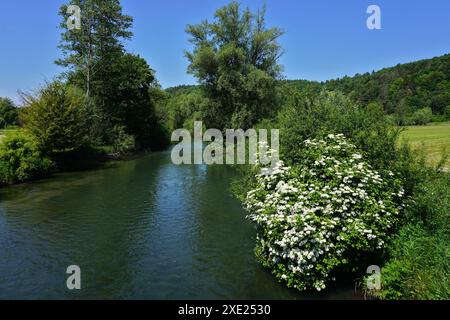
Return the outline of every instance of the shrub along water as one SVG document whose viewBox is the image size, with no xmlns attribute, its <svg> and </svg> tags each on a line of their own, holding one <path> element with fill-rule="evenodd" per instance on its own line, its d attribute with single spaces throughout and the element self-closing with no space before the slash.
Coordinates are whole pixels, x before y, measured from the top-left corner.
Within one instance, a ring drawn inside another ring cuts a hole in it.
<svg viewBox="0 0 450 320">
<path fill-rule="evenodd" d="M 31 135 L 25 132 L 21 131 L 19 132 L 11 133 L 4 139 L 0 145 L 0 184 L 8 184 L 25 181 L 42 176 L 49 172 L 52 167 L 52 161 L 42 153 L 41 149 L 36 139 Z"/>
<path fill-rule="evenodd" d="M 368 165 L 360 151 L 343 136 L 330 134 L 322 140 L 305 140 L 301 155 L 292 167 L 285 167 L 281 161 L 273 168 L 262 168 L 261 173 L 256 174 L 256 183 L 248 193 L 245 202 L 251 220 L 257 224 L 258 228 L 257 256 L 264 266 L 270 268 L 277 278 L 300 290 L 315 288 L 320 291 L 331 281 L 337 268 L 359 263 L 358 257 L 362 254 L 383 248 L 398 219 L 404 193 L 400 179 L 390 171 L 378 172 Z"/>
<path fill-rule="evenodd" d="M 352 270 L 355 278 L 362 277 L 368 264 L 361 265 L 368 257 L 380 264 L 387 263 L 388 277 L 383 284 L 385 293 L 377 295 L 384 298 L 407 297 L 408 286 L 402 282 L 405 276 L 399 264 L 392 262 L 404 255 L 405 249 L 402 244 L 407 243 L 407 235 L 411 235 L 410 216 L 415 216 L 428 212 L 423 208 L 412 211 L 411 203 L 407 210 L 400 210 L 399 188 L 403 186 L 405 199 L 415 199 L 421 194 L 426 199 L 434 199 L 433 192 L 419 188 L 430 175 L 423 156 L 419 157 L 405 144 L 397 143 L 400 131 L 389 123 L 379 105 L 372 103 L 365 107 L 357 105 L 341 93 L 323 91 L 316 96 L 306 96 L 293 91 L 285 100 L 278 115 L 273 119 L 266 119 L 260 125 L 266 128 L 281 128 L 281 153 L 280 157 L 290 169 L 280 166 L 276 175 L 267 177 L 247 168 L 233 184 L 233 191 L 246 205 L 250 212 L 249 218 L 257 223 L 260 236 L 257 245 L 257 257 L 282 281 L 301 290 L 313 288 L 321 289 L 341 271 Z M 347 163 L 352 172 L 348 177 L 348 170 L 338 175 L 334 164 L 323 159 L 324 152 L 331 147 L 325 145 L 311 153 L 311 147 L 304 141 L 326 141 L 329 133 L 343 133 L 355 146 L 355 155 L 362 155 L 363 159 L 353 159 L 346 157 L 345 153 L 338 153 L 335 157 L 340 166 Z M 344 179 L 352 185 L 356 179 L 372 180 L 359 174 L 368 168 L 383 182 L 357 186 L 367 193 L 367 199 L 359 199 L 359 192 L 354 192 L 349 195 L 340 191 L 339 195 L 330 193 L 340 190 L 340 185 L 335 185 Z M 420 262 L 416 262 L 416 266 L 422 265 L 433 274 L 447 274 L 441 260 L 427 260 L 417 252 Z M 325 252 L 323 245 L 323 229 L 337 217 L 333 231 L 326 240 L 327 245 L 333 247 Z M 429 242 L 429 250 L 444 255 L 442 242 Z M 306 223 L 301 219 L 310 215 L 312 219 Z M 432 293 L 424 289 L 431 297 L 443 297 Z M 361 162 L 362 169 L 351 169 Z M 317 205 L 324 210 L 312 211 Z M 363 229 L 359 228 L 355 220 L 361 222 Z M 379 226 L 370 224 L 380 219 Z M 448 230 L 448 226 L 442 226 L 442 232 Z M 385 208 L 377 207 L 379 200 Z M 449 187 L 445 186 L 443 190 L 448 193 Z M 434 281 L 439 281 L 439 277 L 432 277 Z M 268 180 L 273 179 L 269 187 Z M 374 206 L 365 205 L 373 202 Z M 413 273 L 407 277 L 415 277 Z M 295 205 L 296 211 L 291 210 Z"/>
<path fill-rule="evenodd" d="M 438 173 L 430 171 L 426 181 L 419 184 L 404 214 L 404 223 L 398 234 L 388 246 L 389 259 L 382 269 L 382 286 L 381 291 L 375 294 L 386 299 L 450 299 L 450 183 L 450 174 L 442 172 Z"/>
</svg>

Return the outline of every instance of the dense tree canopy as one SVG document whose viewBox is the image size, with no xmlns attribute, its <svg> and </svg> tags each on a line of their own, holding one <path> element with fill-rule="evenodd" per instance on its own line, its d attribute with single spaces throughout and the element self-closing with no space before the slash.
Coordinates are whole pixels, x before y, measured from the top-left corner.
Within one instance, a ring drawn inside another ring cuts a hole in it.
<svg viewBox="0 0 450 320">
<path fill-rule="evenodd" d="M 61 42 L 59 46 L 63 54 L 62 58 L 55 62 L 59 65 L 70 68 L 70 71 L 77 71 L 82 73 L 82 82 L 81 87 L 86 89 L 86 92 L 89 97 L 93 85 L 103 77 L 105 70 L 110 68 L 111 62 L 121 56 L 124 51 L 123 40 L 131 38 L 132 34 L 130 30 L 133 21 L 132 17 L 123 14 L 120 0 L 71 0 L 68 4 L 64 4 L 60 9 L 60 15 L 62 19 L 60 27 L 63 31 L 61 35 Z M 81 18 L 80 29 L 68 29 L 67 20 L 70 15 L 67 11 L 68 5 L 77 5 L 81 10 Z"/>
<path fill-rule="evenodd" d="M 13 125 L 17 124 L 18 117 L 18 113 L 17 109 L 14 104 L 10 99 L 6 98 L 0 98 L 0 128 L 4 128 L 9 125 Z"/>
<path fill-rule="evenodd" d="M 203 113 L 208 126 L 218 128 L 233 127 L 246 128 L 250 127 L 263 117 L 268 115 L 275 105 L 275 96 L 276 79 L 281 75 L 281 67 L 277 61 L 283 51 L 277 41 L 283 32 L 277 28 L 265 28 L 265 9 L 253 14 L 248 8 L 242 10 L 237 2 L 233 2 L 228 5 L 217 10 L 213 22 L 205 21 L 196 25 L 189 25 L 186 31 L 191 36 L 190 41 L 194 47 L 193 51 L 185 53 L 190 63 L 188 71 L 198 78 L 207 96 L 213 102 Z"/>
<path fill-rule="evenodd" d="M 64 56 L 55 63 L 68 68 L 67 75 L 68 83 L 83 89 L 86 95 L 90 140 L 97 145 L 120 145 L 121 141 L 113 141 L 119 136 L 130 133 L 136 140 L 137 146 L 144 148 L 163 145 L 165 141 L 160 141 L 156 143 L 155 139 L 164 140 L 155 113 L 155 104 L 158 99 L 159 86 L 154 72 L 143 58 L 126 52 L 124 42 L 132 37 L 131 29 L 133 18 L 124 14 L 119 0 L 72 0 L 69 4 L 63 5 L 60 10 L 62 21 L 60 26 L 63 31 L 60 47 Z M 70 29 L 66 23 L 69 16 L 67 9 L 69 5 L 78 5 L 81 10 L 81 29 Z"/>
<path fill-rule="evenodd" d="M 153 138 L 154 130 L 158 125 L 155 113 L 155 100 L 159 86 L 154 72 L 143 58 L 130 54 L 125 54 L 113 64 L 110 76 L 105 80 L 100 92 L 100 97 L 102 97 L 101 105 L 108 106 L 107 111 L 111 118 L 114 124 L 118 123 L 124 125 L 129 133 L 135 136 L 138 143 L 144 147 L 150 147 L 155 145 Z"/>
<path fill-rule="evenodd" d="M 353 77 L 346 76 L 342 78 L 328 81 L 322 83 L 313 81 L 299 80 L 289 80 L 285 82 L 288 87 L 293 88 L 304 96 L 315 97 L 324 89 L 334 91 L 340 91 L 363 107 L 373 103 L 381 105 L 386 114 L 391 114 L 395 124 L 404 125 L 422 124 L 431 121 L 430 110 L 440 122 L 446 119 L 446 107 L 450 105 L 450 53 L 439 57 L 405 64 L 400 64 L 394 67 L 386 68 L 376 72 L 362 74 L 358 74 Z"/>
<path fill-rule="evenodd" d="M 398 111 L 398 108 L 411 108 L 411 111 L 428 107 L 432 109 L 435 114 L 442 114 L 446 106 L 450 104 L 450 54 L 439 57 L 405 64 L 400 64 L 394 67 L 384 69 L 376 72 L 357 75 L 353 78 L 347 77 L 340 79 L 327 81 L 325 85 L 327 89 L 338 90 L 353 97 L 359 102 L 366 104 L 374 101 L 379 102 L 387 113 L 394 113 Z"/>
</svg>

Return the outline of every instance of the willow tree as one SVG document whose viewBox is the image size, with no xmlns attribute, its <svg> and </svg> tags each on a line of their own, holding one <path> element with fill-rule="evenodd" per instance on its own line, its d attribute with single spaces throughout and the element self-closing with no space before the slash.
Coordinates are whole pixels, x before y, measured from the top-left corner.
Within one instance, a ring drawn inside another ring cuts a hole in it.
<svg viewBox="0 0 450 320">
<path fill-rule="evenodd" d="M 205 121 L 208 126 L 222 129 L 227 127 L 242 128 L 249 128 L 262 118 L 268 115 L 276 107 L 276 80 L 281 77 L 282 68 L 278 62 L 283 50 L 276 40 L 284 33 L 278 28 L 267 28 L 265 21 L 265 8 L 254 13 L 247 8 L 242 10 L 238 2 L 233 2 L 228 5 L 217 10 L 211 23 L 206 20 L 199 24 L 187 26 L 186 32 L 190 35 L 190 41 L 193 45 L 193 52 L 185 52 L 189 62 L 188 72 L 194 75 L 199 81 L 204 91 L 211 102 L 204 112 Z"/>
</svg>

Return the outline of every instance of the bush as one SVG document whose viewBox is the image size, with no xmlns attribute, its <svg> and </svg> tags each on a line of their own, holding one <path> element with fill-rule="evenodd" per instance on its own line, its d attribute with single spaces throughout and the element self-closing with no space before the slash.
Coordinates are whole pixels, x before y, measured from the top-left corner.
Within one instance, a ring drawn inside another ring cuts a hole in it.
<svg viewBox="0 0 450 320">
<path fill-rule="evenodd" d="M 414 112 L 408 119 L 408 125 L 424 125 L 431 122 L 433 116 L 431 108 L 423 108 Z"/>
<path fill-rule="evenodd" d="M 376 104 L 371 104 L 364 108 L 354 103 L 340 92 L 331 92 L 323 91 L 319 96 L 311 100 L 298 96 L 292 95 L 291 100 L 286 102 L 273 127 L 281 129 L 281 158 L 289 165 L 295 162 L 302 153 L 301 147 L 305 139 L 324 138 L 331 132 L 340 132 L 353 141 L 357 147 L 366 153 L 371 164 L 376 168 L 389 169 L 393 162 L 398 161 L 397 141 L 400 131 L 388 123 L 381 107 Z"/>
<path fill-rule="evenodd" d="M 431 122 L 445 122 L 447 121 L 447 117 L 446 119 L 445 115 L 440 114 L 436 114 L 432 116 Z"/>
<path fill-rule="evenodd" d="M 450 247 L 450 174 L 440 173 L 431 175 L 426 182 L 420 184 L 405 212 L 405 224 L 392 242 L 388 244 L 389 258 L 382 270 L 382 289 L 380 296 L 386 299 L 450 299 Z"/>
<path fill-rule="evenodd" d="M 26 107 L 21 114 L 26 128 L 35 136 L 45 152 L 51 155 L 59 153 L 70 152 L 80 148 L 87 143 L 88 133 L 88 120 L 84 95 L 79 89 L 59 82 L 55 82 L 48 85 L 39 92 L 37 96 L 28 96 L 24 97 L 26 101 Z"/>
<path fill-rule="evenodd" d="M 113 151 L 113 152 L 118 153 L 122 153 L 133 150 L 135 147 L 135 140 L 133 136 L 126 133 L 124 126 L 119 125 L 115 125 L 111 132 Z"/>
<path fill-rule="evenodd" d="M 342 135 L 330 134 L 322 140 L 305 140 L 292 167 L 285 167 L 281 161 L 272 169 L 263 167 L 256 177 L 256 182 L 248 193 L 245 202 L 246 208 L 249 212 L 248 218 L 258 225 L 258 239 L 256 253 L 258 258 L 264 266 L 270 268 L 277 278 L 289 286 L 301 290 L 313 289 L 322 290 L 332 279 L 336 271 L 342 268 L 355 266 L 359 256 L 363 256 L 383 247 L 397 221 L 404 193 L 399 179 L 389 170 L 376 171 L 364 160 L 361 152 Z"/>
<path fill-rule="evenodd" d="M 23 132 L 10 133 L 0 144 L 0 184 L 8 184 L 25 181 L 34 178 L 42 176 L 47 173 L 48 173 L 52 166 L 52 162 L 43 155 L 36 140 L 30 135 Z"/>
</svg>

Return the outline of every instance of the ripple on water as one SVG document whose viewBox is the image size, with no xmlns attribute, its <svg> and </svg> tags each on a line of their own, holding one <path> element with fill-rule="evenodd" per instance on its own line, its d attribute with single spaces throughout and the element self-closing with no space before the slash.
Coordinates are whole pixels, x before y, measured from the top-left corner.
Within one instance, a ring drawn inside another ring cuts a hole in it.
<svg viewBox="0 0 450 320">
<path fill-rule="evenodd" d="M 233 174 L 232 170 L 224 166 L 177 166 L 170 164 L 170 153 L 162 152 L 138 159 L 119 163 L 101 170 L 57 175 L 50 179 L 0 190 L 0 298 L 139 298 L 182 299 L 218 298 L 231 299 L 294 299 L 315 297 L 312 295 L 301 295 L 278 284 L 271 275 L 256 262 L 253 253 L 255 231 L 245 218 L 245 214 L 237 200 L 229 196 L 228 183 Z M 83 290 L 76 293 L 67 291 L 65 286 L 67 265 L 78 264 L 82 271 Z M 340 297 L 352 297 L 346 290 Z"/>
</svg>

